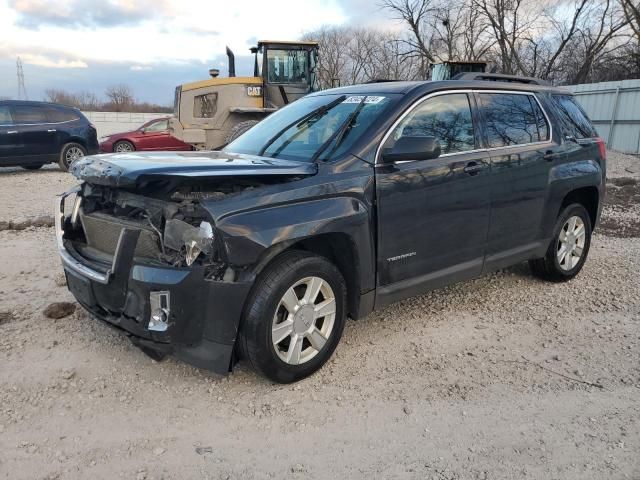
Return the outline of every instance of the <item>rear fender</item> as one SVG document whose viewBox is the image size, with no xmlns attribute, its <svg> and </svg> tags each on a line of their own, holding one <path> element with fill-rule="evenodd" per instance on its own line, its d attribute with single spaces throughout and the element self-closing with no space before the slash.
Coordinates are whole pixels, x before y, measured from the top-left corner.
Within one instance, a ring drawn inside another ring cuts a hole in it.
<svg viewBox="0 0 640 480">
<path fill-rule="evenodd" d="M 597 187 L 599 194 L 599 201 L 598 212 L 602 207 L 602 202 L 605 190 L 605 174 L 601 166 L 597 160 L 584 160 L 565 163 L 554 166 L 550 171 L 549 182 L 549 190 L 546 208 L 546 213 L 543 217 L 542 231 L 546 239 L 550 237 L 564 199 L 571 192 L 584 187 Z"/>
</svg>

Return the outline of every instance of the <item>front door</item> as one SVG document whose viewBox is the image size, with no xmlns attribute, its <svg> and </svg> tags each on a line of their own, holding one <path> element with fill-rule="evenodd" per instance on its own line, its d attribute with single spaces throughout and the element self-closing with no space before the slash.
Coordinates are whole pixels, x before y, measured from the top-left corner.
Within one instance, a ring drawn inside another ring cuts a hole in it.
<svg viewBox="0 0 640 480">
<path fill-rule="evenodd" d="M 376 169 L 376 184 L 378 204 L 378 305 L 386 303 L 458 280 L 478 275 L 482 270 L 489 220 L 490 186 L 490 164 L 488 154 L 479 148 L 480 142 L 476 126 L 472 94 L 463 92 L 449 92 L 429 96 L 413 108 L 392 130 L 383 144 L 381 152 L 389 148 L 402 136 L 434 136 L 441 144 L 441 155 L 436 159 L 383 163 L 379 157 Z"/>
<path fill-rule="evenodd" d="M 148 124 L 144 127 L 143 132 L 138 141 L 138 150 L 170 150 L 170 137 L 168 129 L 168 119 L 161 119 Z"/>
</svg>

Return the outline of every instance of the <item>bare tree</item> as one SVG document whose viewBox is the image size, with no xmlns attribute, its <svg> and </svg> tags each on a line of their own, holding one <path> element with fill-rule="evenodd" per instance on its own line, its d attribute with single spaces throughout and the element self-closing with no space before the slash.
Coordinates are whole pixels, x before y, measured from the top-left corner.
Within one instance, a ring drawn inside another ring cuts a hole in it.
<svg viewBox="0 0 640 480">
<path fill-rule="evenodd" d="M 395 15 L 395 17 L 405 22 L 409 29 L 409 35 L 405 38 L 400 40 L 406 43 L 409 48 L 403 55 L 411 59 L 418 59 L 420 63 L 420 67 L 421 77 L 426 79 L 429 68 L 429 64 L 437 62 L 432 50 L 431 43 L 431 37 L 428 26 L 436 7 L 432 4 L 432 0 L 383 0 L 381 5 Z"/>
<path fill-rule="evenodd" d="M 640 42 L 640 5 L 632 0 L 620 0 L 621 5 L 627 21 L 633 31 L 636 38 L 636 41 Z"/>
<path fill-rule="evenodd" d="M 135 103 L 134 97 L 130 87 L 124 84 L 119 84 L 108 87 L 104 93 L 113 107 L 114 111 L 126 111 L 132 107 Z"/>
</svg>

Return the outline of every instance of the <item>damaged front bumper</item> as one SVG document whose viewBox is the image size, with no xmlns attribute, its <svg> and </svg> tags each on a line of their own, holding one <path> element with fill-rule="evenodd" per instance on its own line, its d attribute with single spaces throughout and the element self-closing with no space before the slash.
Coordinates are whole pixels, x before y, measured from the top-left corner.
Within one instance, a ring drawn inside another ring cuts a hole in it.
<svg viewBox="0 0 640 480">
<path fill-rule="evenodd" d="M 59 197 L 56 206 L 55 225 L 57 246 L 66 275 L 68 288 L 80 304 L 95 317 L 125 332 L 134 343 L 152 356 L 173 355 L 195 366 L 223 374 L 230 372 L 234 359 L 234 347 L 243 306 L 251 283 L 205 280 L 205 270 L 202 266 L 178 267 L 152 265 L 134 255 L 140 232 L 133 228 L 122 227 L 112 262 L 100 262 L 84 258 L 69 239 L 65 239 L 65 227 L 75 221 L 79 204 L 77 200 L 70 216 L 65 216 L 65 199 L 80 189 L 76 188 Z"/>
</svg>

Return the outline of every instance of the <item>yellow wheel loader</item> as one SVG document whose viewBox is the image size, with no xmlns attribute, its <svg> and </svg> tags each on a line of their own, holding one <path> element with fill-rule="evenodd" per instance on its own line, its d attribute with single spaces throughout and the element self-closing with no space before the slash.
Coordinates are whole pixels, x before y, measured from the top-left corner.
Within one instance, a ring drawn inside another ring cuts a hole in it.
<svg viewBox="0 0 640 480">
<path fill-rule="evenodd" d="M 209 71 L 211 78 L 178 86 L 175 91 L 174 115 L 169 124 L 174 136 L 198 149 L 218 149 L 235 139 L 265 117 L 283 106 L 317 89 L 316 67 L 318 60 L 318 42 L 260 41 L 250 50 L 254 55 L 254 75 L 250 77 L 235 77 L 235 56 L 227 46 L 227 54 L 229 61 L 229 78 L 219 78 L 219 72 L 216 68 Z"/>
</svg>

